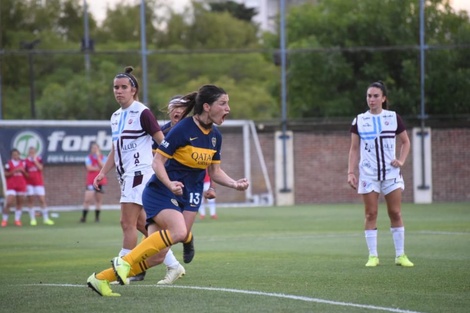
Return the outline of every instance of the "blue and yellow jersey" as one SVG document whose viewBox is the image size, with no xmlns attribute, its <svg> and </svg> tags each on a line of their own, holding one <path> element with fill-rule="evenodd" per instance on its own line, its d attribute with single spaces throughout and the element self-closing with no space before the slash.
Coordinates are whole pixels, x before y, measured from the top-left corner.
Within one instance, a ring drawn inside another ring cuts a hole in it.
<svg viewBox="0 0 470 313">
<path fill-rule="evenodd" d="M 199 197 L 202 195 L 203 183 L 206 168 L 212 164 L 221 162 L 220 153 L 222 141 L 222 137 L 218 129 L 214 125 L 211 130 L 202 129 L 195 123 L 192 117 L 187 117 L 179 122 L 170 130 L 165 139 L 159 146 L 156 152 L 168 158 L 165 167 L 170 180 L 173 181 L 179 181 L 184 184 L 183 197 L 175 197 L 184 203 L 192 203 L 191 199 L 196 195 Z M 154 184 L 159 188 L 166 188 L 158 179 L 154 174 L 149 182 L 149 186 Z"/>
</svg>

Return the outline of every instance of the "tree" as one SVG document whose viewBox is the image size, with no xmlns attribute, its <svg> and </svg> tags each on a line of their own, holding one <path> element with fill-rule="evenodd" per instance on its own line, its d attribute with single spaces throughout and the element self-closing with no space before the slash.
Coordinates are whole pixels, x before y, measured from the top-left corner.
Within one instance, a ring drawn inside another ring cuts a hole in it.
<svg viewBox="0 0 470 313">
<path fill-rule="evenodd" d="M 359 0 L 354 1 L 342 0 L 319 1 L 319 5 L 305 5 L 291 8 L 287 16 L 288 62 L 288 100 L 290 117 L 344 116 L 358 113 L 365 110 L 365 91 L 369 83 L 378 80 L 384 81 L 390 90 L 392 108 L 404 115 L 418 115 L 420 106 L 419 61 L 419 2 L 414 0 L 391 1 Z M 470 114 L 470 95 L 456 90 L 464 84 L 468 84 L 470 67 L 466 58 L 464 49 L 450 49 L 446 46 L 469 44 L 470 29 L 468 16 L 462 13 L 456 14 L 450 7 L 447 0 L 426 1 L 426 42 L 437 49 L 427 51 L 426 74 L 426 90 L 429 114 L 442 114 L 446 112 Z M 278 36 L 266 36 L 268 47 L 278 47 Z M 448 110 L 448 99 L 455 103 L 452 110 Z"/>
<path fill-rule="evenodd" d="M 233 1 L 225 1 L 223 2 L 219 2 L 209 3 L 212 12 L 227 12 L 237 19 L 249 22 L 252 22 L 253 17 L 258 13 L 255 8 L 248 8 L 243 4 L 238 3 Z"/>
</svg>

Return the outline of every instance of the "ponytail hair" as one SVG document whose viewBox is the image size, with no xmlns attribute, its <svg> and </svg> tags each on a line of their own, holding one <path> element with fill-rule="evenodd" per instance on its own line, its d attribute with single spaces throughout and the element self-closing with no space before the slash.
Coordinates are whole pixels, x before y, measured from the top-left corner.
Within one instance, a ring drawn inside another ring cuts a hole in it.
<svg viewBox="0 0 470 313">
<path fill-rule="evenodd" d="M 186 117 L 192 110 L 194 114 L 201 114 L 203 111 L 203 105 L 206 103 L 210 105 L 210 106 L 216 101 L 223 95 L 227 94 L 223 88 L 213 85 L 204 85 L 199 88 L 197 92 L 193 92 L 188 94 L 182 98 L 187 101 L 187 106 L 182 118 Z"/>
</svg>

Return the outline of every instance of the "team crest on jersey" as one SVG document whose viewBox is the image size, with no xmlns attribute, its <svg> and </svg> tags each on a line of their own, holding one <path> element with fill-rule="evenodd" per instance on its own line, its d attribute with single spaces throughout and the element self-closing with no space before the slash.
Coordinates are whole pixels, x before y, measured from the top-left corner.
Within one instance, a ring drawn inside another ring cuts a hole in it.
<svg viewBox="0 0 470 313">
<path fill-rule="evenodd" d="M 217 142 L 217 141 L 215 137 L 212 137 L 212 143 L 213 147 L 215 147 Z"/>
<path fill-rule="evenodd" d="M 129 119 L 128 124 L 132 124 L 133 122 L 133 120 L 131 119 Z"/>
<path fill-rule="evenodd" d="M 176 206 L 179 206 L 177 200 L 175 199 L 171 199 L 172 204 Z"/>
</svg>

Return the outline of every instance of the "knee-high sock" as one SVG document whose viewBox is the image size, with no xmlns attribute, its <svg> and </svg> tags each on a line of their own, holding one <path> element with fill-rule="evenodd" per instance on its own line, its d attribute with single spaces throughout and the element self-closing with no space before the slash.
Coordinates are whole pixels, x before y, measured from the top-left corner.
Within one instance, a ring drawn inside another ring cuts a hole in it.
<svg viewBox="0 0 470 313">
<path fill-rule="evenodd" d="M 149 265 L 147 261 L 145 260 L 143 261 L 135 264 L 131 266 L 131 269 L 128 276 L 130 277 L 135 276 L 141 273 L 146 271 L 149 267 Z"/>
<path fill-rule="evenodd" d="M 30 219 L 31 221 L 35 221 L 36 219 L 36 215 L 35 217 L 36 212 L 34 207 L 30 207 L 32 208 L 29 208 L 29 213 Z"/>
<path fill-rule="evenodd" d="M 131 266 L 131 269 L 128 276 L 130 277 L 135 276 L 147 270 L 149 267 L 148 263 L 146 261 L 142 261 Z M 117 279 L 113 268 L 111 267 L 97 274 L 96 273 L 96 278 L 102 280 L 106 280 L 110 282 L 116 281 Z"/>
<path fill-rule="evenodd" d="M 396 257 L 400 256 L 404 254 L 405 231 L 404 227 L 397 227 L 393 228 L 390 228 L 392 235 L 395 248 L 396 252 Z"/>
<path fill-rule="evenodd" d="M 187 235 L 186 240 L 183 241 L 184 244 L 185 242 L 185 244 L 190 242 L 193 238 L 192 232 L 189 232 Z"/>
<path fill-rule="evenodd" d="M 375 230 L 365 230 L 365 236 L 367 245 L 369 252 L 369 256 L 378 256 L 377 247 L 377 229 L 373 229 Z"/>
<path fill-rule="evenodd" d="M 165 230 L 161 230 L 152 234 L 144 240 L 129 253 L 122 258 L 124 261 L 128 262 L 131 266 L 137 263 L 141 262 L 151 256 L 157 253 L 161 250 L 172 245 L 173 243 L 169 231 Z"/>
<path fill-rule="evenodd" d="M 208 203 L 210 214 L 211 216 L 215 216 L 216 214 L 216 202 L 215 198 L 213 199 L 208 199 Z"/>
<path fill-rule="evenodd" d="M 170 248 L 165 256 L 164 261 L 165 266 L 171 268 L 176 268 L 180 264 L 179 262 L 174 255 L 172 250 Z"/>
<path fill-rule="evenodd" d="M 15 210 L 15 221 L 19 221 L 21 220 L 22 212 L 21 210 Z"/>
<path fill-rule="evenodd" d="M 95 275 L 97 279 L 104 280 L 106 280 L 110 282 L 118 280 L 117 279 L 117 278 L 114 271 L 112 267 L 111 267 Z"/>
</svg>

